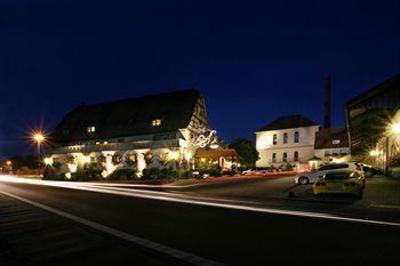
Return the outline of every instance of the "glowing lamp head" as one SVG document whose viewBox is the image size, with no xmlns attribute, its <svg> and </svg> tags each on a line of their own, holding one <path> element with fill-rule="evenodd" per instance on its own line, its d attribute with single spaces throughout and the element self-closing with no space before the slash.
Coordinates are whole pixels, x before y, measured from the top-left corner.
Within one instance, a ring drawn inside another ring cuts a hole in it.
<svg viewBox="0 0 400 266">
<path fill-rule="evenodd" d="M 174 151 L 172 151 L 168 153 L 168 156 L 169 160 L 175 160 L 177 159 L 179 155 L 178 152 Z"/>
<path fill-rule="evenodd" d="M 65 173 L 65 178 L 69 180 L 70 179 L 72 178 L 72 174 L 70 172 L 66 172 L 68 173 Z"/>
<path fill-rule="evenodd" d="M 32 137 L 34 141 L 38 143 L 42 143 L 45 139 L 45 138 L 44 134 L 40 132 L 37 132 L 33 134 L 33 137 Z"/>
<path fill-rule="evenodd" d="M 9 159 L 6 163 L 7 166 L 11 166 L 12 164 L 12 163 Z"/>
<path fill-rule="evenodd" d="M 49 157 L 48 157 L 43 160 L 46 166 L 47 165 L 52 165 L 53 163 L 53 158 Z"/>
<path fill-rule="evenodd" d="M 91 160 L 90 156 L 83 156 L 82 158 L 82 162 L 83 164 L 87 164 L 91 162 Z"/>
<path fill-rule="evenodd" d="M 186 151 L 184 155 L 185 159 L 185 160 L 189 161 L 189 160 L 193 159 L 191 158 L 193 157 L 191 152 L 190 151 L 187 151 L 187 153 Z"/>
<path fill-rule="evenodd" d="M 399 123 L 395 123 L 391 124 L 390 128 L 392 133 L 395 134 L 400 134 L 400 121 Z"/>
<path fill-rule="evenodd" d="M 370 156 L 373 157 L 380 155 L 378 154 L 380 153 L 376 150 L 371 150 L 369 153 Z"/>
</svg>

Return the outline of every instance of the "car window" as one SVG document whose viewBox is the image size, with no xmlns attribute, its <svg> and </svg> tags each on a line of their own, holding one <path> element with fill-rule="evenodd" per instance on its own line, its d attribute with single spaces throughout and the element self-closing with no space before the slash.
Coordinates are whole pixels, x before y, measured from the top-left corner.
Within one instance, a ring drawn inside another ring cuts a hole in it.
<svg viewBox="0 0 400 266">
<path fill-rule="evenodd" d="M 331 170 L 336 169 L 344 169 L 349 168 L 349 165 L 347 164 L 329 164 L 331 165 L 326 165 L 319 168 L 319 171 Z"/>
<path fill-rule="evenodd" d="M 338 164 L 336 165 L 335 165 L 334 169 L 342 169 L 349 168 L 349 165 L 347 164 Z"/>
<path fill-rule="evenodd" d="M 343 180 L 353 178 L 355 178 L 353 172 L 332 172 L 334 173 L 329 173 L 325 175 L 324 179 L 329 180 Z"/>
<path fill-rule="evenodd" d="M 318 169 L 318 171 L 323 171 L 331 169 L 329 165 L 325 166 L 323 166 Z"/>
</svg>

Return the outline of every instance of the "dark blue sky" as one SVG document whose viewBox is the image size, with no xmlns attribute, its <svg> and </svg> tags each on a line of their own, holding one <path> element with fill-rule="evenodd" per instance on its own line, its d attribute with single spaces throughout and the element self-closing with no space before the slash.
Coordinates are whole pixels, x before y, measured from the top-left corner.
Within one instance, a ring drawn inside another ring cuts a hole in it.
<svg viewBox="0 0 400 266">
<path fill-rule="evenodd" d="M 172 1 L 130 1 L 0 0 L 0 138 L 0 154 L 29 153 L 29 146 L 24 140 L 24 135 L 29 128 L 39 125 L 42 120 L 45 128 L 51 129 L 67 111 L 83 102 L 90 103 L 161 92 L 194 86 L 200 88 L 207 99 L 211 124 L 227 142 L 238 136 L 252 138 L 255 130 L 280 115 L 300 113 L 322 123 L 323 77 L 330 73 L 333 79 L 333 126 L 344 126 L 343 102 L 400 71 L 400 1 Z"/>
</svg>

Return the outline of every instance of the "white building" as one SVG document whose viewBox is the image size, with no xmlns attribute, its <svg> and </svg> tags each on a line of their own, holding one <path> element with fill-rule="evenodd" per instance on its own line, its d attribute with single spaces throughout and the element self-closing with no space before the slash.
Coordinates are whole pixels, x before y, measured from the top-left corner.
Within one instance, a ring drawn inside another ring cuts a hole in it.
<svg viewBox="0 0 400 266">
<path fill-rule="evenodd" d="M 313 121 L 308 119 L 301 115 L 282 116 L 268 124 L 256 132 L 256 149 L 258 150 L 260 159 L 256 163 L 256 167 L 267 167 L 272 165 L 276 167 L 286 163 L 286 162 L 296 166 L 298 170 L 308 166 L 308 162 L 314 155 L 314 148 L 316 133 L 319 129 L 319 125 Z"/>
<path fill-rule="evenodd" d="M 51 156 L 46 159 L 47 164 L 60 166 L 56 168 L 58 174 L 69 174 L 88 167 L 92 163 L 99 165 L 103 171 L 104 175 L 108 175 L 120 167 L 130 165 L 141 173 L 144 168 L 160 168 L 172 162 L 190 167 L 195 150 L 195 142 L 204 130 L 208 130 L 208 119 L 205 100 L 199 91 L 193 89 L 148 96 L 90 105 L 83 105 L 76 108 L 66 115 L 50 136 L 52 143 Z"/>
</svg>

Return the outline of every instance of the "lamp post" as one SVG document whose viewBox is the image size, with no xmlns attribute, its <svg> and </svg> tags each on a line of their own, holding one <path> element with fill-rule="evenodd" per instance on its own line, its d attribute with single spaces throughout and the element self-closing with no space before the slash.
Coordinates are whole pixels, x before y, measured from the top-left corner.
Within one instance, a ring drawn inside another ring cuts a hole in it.
<svg viewBox="0 0 400 266">
<path fill-rule="evenodd" d="M 12 168 L 13 164 L 11 160 L 7 160 L 6 162 L 7 170 L 8 170 L 10 174 L 12 174 L 13 166 Z"/>
<path fill-rule="evenodd" d="M 385 174 L 388 174 L 389 170 L 389 136 L 399 136 L 400 134 L 400 122 L 393 122 L 389 124 L 389 135 L 385 137 L 385 154 L 384 159 L 385 157 L 384 170 Z"/>
<path fill-rule="evenodd" d="M 41 132 L 35 132 L 32 137 L 33 141 L 36 142 L 37 146 L 37 150 L 38 164 L 38 173 L 40 177 L 41 163 L 41 145 L 45 140 L 45 135 Z"/>
</svg>

